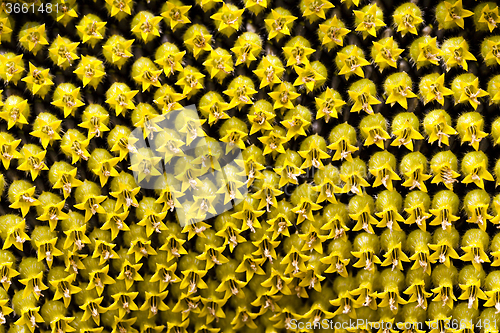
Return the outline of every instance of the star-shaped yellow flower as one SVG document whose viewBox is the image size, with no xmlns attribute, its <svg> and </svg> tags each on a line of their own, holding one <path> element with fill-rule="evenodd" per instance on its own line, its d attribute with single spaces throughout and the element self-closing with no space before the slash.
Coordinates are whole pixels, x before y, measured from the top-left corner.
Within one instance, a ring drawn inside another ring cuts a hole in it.
<svg viewBox="0 0 500 333">
<path fill-rule="evenodd" d="M 491 8 L 489 3 L 486 3 L 484 7 L 481 12 L 478 22 L 482 23 L 486 23 L 489 30 L 491 32 L 496 28 L 500 20 L 499 14 L 498 11 L 498 6 Z"/>
<path fill-rule="evenodd" d="M 147 90 L 151 87 L 149 86 L 154 86 L 158 88 L 161 87 L 161 83 L 159 78 L 163 70 L 164 69 L 154 70 L 150 70 L 145 68 L 143 71 L 133 78 L 138 84 L 142 86 L 142 92 L 148 91 Z"/>
<path fill-rule="evenodd" d="M 438 141 L 438 146 L 441 147 L 441 143 L 444 143 L 445 145 L 449 145 L 449 136 L 457 134 L 457 131 L 450 126 L 447 121 L 444 115 L 440 115 L 435 121 L 430 133 L 428 133 L 428 142 L 431 143 Z"/>
<path fill-rule="evenodd" d="M 207 120 L 199 118 L 197 114 L 193 115 L 186 114 L 181 117 L 183 117 L 181 126 L 178 130 L 180 134 L 186 134 L 184 141 L 189 146 L 194 139 L 201 137 L 205 137 L 206 135 L 205 131 L 203 130 L 202 126 Z"/>
<path fill-rule="evenodd" d="M 347 80 L 352 74 L 355 74 L 363 78 L 364 78 L 364 73 L 362 67 L 366 66 L 370 64 L 364 57 L 361 49 L 354 45 L 353 47 L 348 46 L 349 50 L 344 49 L 336 54 L 343 66 L 340 69 L 339 75 L 345 75 Z"/>
<path fill-rule="evenodd" d="M 344 184 L 340 192 L 343 193 L 347 193 L 351 192 L 357 195 L 363 196 L 365 192 L 363 188 L 371 186 L 361 174 L 359 171 L 354 171 L 347 174 L 340 174 L 340 178 Z"/>
<path fill-rule="evenodd" d="M 424 192 L 427 192 L 427 187 L 426 189 L 425 181 L 432 177 L 430 176 L 432 175 L 425 174 L 421 165 L 417 165 L 412 170 L 405 173 L 404 174 L 405 178 L 405 182 L 402 185 L 411 189 L 417 188 Z"/>
<path fill-rule="evenodd" d="M 267 212 L 270 212 L 270 207 L 272 206 L 276 208 L 279 205 L 276 198 L 284 192 L 268 184 L 264 184 L 262 188 L 252 195 L 253 198 L 260 200 L 257 209 L 259 210 L 265 207 Z"/>
<path fill-rule="evenodd" d="M 391 138 L 387 131 L 379 125 L 373 125 L 375 126 L 370 126 L 362 127 L 361 130 L 363 134 L 364 132 L 365 137 L 366 137 L 364 145 L 367 146 L 374 144 L 376 144 L 379 148 L 384 149 L 385 141 Z"/>
<path fill-rule="evenodd" d="M 36 25 L 27 29 L 24 34 L 18 41 L 24 45 L 28 45 L 24 47 L 31 52 L 37 47 L 38 48 L 34 51 L 35 55 L 41 49 L 41 45 L 47 45 L 49 44 L 46 38 L 45 24 L 40 25 Z"/>
<path fill-rule="evenodd" d="M 313 213 L 315 211 L 322 209 L 322 206 L 313 202 L 311 199 L 305 198 L 301 198 L 300 201 L 292 210 L 296 215 L 297 213 L 297 219 L 296 223 L 299 224 L 306 220 L 310 221 L 314 221 L 315 219 Z"/>
<path fill-rule="evenodd" d="M 231 50 L 236 58 L 235 66 L 245 63 L 248 67 L 252 62 L 256 60 L 260 53 L 262 49 L 262 42 L 259 36 L 255 34 L 250 32 L 246 32 L 239 36 L 239 37 L 236 41 L 234 46 Z"/>
<path fill-rule="evenodd" d="M 100 203 L 107 199 L 107 196 L 95 195 L 90 194 L 90 195 L 85 196 L 83 202 L 74 205 L 75 208 L 81 210 L 85 211 L 85 222 L 89 221 L 91 217 L 97 213 L 102 214 L 106 214 L 106 212 Z"/>
<path fill-rule="evenodd" d="M 394 190 L 393 181 L 397 181 L 402 180 L 394 171 L 390 165 L 387 162 L 386 164 L 376 169 L 371 169 L 369 170 L 372 175 L 375 176 L 375 179 L 372 186 L 375 187 L 383 185 L 390 191 Z"/>
<path fill-rule="evenodd" d="M 87 149 L 90 142 L 90 138 L 84 137 L 81 132 L 75 132 L 71 131 L 69 134 L 69 139 L 67 144 L 62 144 L 61 149 L 65 154 L 72 157 L 72 164 L 74 164 L 81 159 L 87 161 L 90 155 Z M 68 133 L 64 134 L 68 136 Z"/>
<path fill-rule="evenodd" d="M 61 23 L 66 27 L 69 22 L 74 18 L 75 18 L 79 17 L 75 9 L 76 5 L 75 4 L 76 1 L 72 0 L 61 0 L 58 4 L 58 6 L 56 12 L 56 18 L 57 22 Z"/>
<path fill-rule="evenodd" d="M 193 7 L 191 5 L 187 6 L 181 5 L 182 3 L 167 1 L 165 4 L 166 8 L 164 6 L 163 8 L 167 9 L 163 12 L 161 14 L 169 25 L 174 32 L 178 27 L 191 22 L 187 16 L 188 11 Z"/>
<path fill-rule="evenodd" d="M 229 115 L 225 112 L 231 109 L 228 102 L 227 104 L 222 98 L 220 100 L 215 98 L 210 101 L 210 103 L 206 105 L 200 106 L 200 111 L 208 115 L 208 122 L 210 126 L 216 124 L 219 120 L 228 119 Z"/>
<path fill-rule="evenodd" d="M 338 118 L 338 114 L 341 110 L 342 106 L 346 104 L 340 97 L 341 97 L 339 93 L 328 87 L 319 97 L 315 97 L 316 107 L 317 110 L 316 119 L 325 118 L 325 122 L 328 123 L 331 118 Z"/>
<path fill-rule="evenodd" d="M 418 48 L 419 52 L 418 56 L 416 60 L 417 66 L 417 70 L 424 66 L 429 62 L 434 65 L 438 66 L 440 58 L 443 54 L 442 50 L 438 48 L 437 43 L 437 38 L 435 37 L 433 38 L 429 38 L 425 39 L 418 43 Z"/>
<path fill-rule="evenodd" d="M 132 0 L 122 0 L 118 1 L 114 0 L 105 0 L 109 11 L 110 11 L 111 17 L 117 16 L 117 19 L 121 17 L 120 13 L 126 13 L 127 15 L 131 15 L 131 11 L 133 4 Z"/>
<path fill-rule="evenodd" d="M 124 39 L 123 41 L 116 41 L 112 43 L 107 43 L 101 48 L 111 54 L 111 62 L 116 65 L 120 69 L 121 69 L 126 59 L 133 57 L 131 50 L 133 44 L 135 39 L 128 40 Z M 109 62 L 109 58 L 108 59 Z"/>
<path fill-rule="evenodd" d="M 371 94 L 370 89 L 367 85 L 360 91 L 355 91 L 349 90 L 348 93 L 350 97 L 354 103 L 350 111 L 351 112 L 359 112 L 363 110 L 369 114 L 371 114 L 374 112 L 372 106 L 373 105 L 381 104 L 381 102 Z"/>
<path fill-rule="evenodd" d="M 182 100 L 187 97 L 183 94 L 178 93 L 170 86 L 165 84 L 159 89 L 155 93 L 155 99 L 152 101 L 156 104 L 161 108 L 162 114 L 165 114 L 171 111 L 177 110 L 182 108 L 182 105 L 178 102 Z"/>
<path fill-rule="evenodd" d="M 95 269 L 90 273 L 89 282 L 86 289 L 90 291 L 96 289 L 98 295 L 101 296 L 105 288 L 105 285 L 114 284 L 115 280 L 108 275 L 109 269 L 109 264 L 101 268 Z M 92 306 L 92 313 L 97 310 L 97 306 Z M 99 305 L 102 302 L 98 301 Z"/>
<path fill-rule="evenodd" d="M 450 230 L 453 222 L 454 222 L 460 219 L 460 218 L 453 213 L 453 209 L 452 208 L 448 206 L 443 206 L 445 207 L 441 207 L 434 209 L 429 209 L 430 213 L 436 217 L 429 223 L 429 225 L 436 226 L 441 226 L 443 230 Z"/>
<path fill-rule="evenodd" d="M 410 34 L 418 35 L 417 28 L 423 21 L 421 15 L 417 15 L 415 8 L 418 9 L 418 7 L 413 7 L 407 6 L 405 11 L 393 15 L 394 22 L 397 26 L 397 32 L 400 32 L 403 37 L 409 32 Z"/>
<path fill-rule="evenodd" d="M 37 124 L 36 129 L 30 133 L 30 135 L 39 138 L 42 145 L 45 150 L 49 144 L 52 145 L 54 141 L 62 139 L 60 135 L 59 136 L 60 126 L 62 121 L 60 120 L 45 119 L 41 118 L 42 117 L 38 117 L 35 121 Z"/>
<path fill-rule="evenodd" d="M 73 226 L 71 229 L 64 231 L 66 238 L 63 245 L 63 249 L 67 249 L 74 252 L 81 251 L 86 245 L 91 243 L 90 239 L 86 235 L 87 227 L 84 223 L 80 226 Z"/>
<path fill-rule="evenodd" d="M 468 246 L 462 246 L 461 248 L 464 253 L 460 258 L 460 260 L 465 262 L 469 260 L 477 271 L 482 271 L 482 263 L 487 263 L 491 262 L 482 245 L 470 245 Z"/>
<path fill-rule="evenodd" d="M 266 231 L 270 234 L 272 233 L 271 242 L 277 246 L 280 242 L 275 240 L 281 235 L 284 237 L 289 237 L 290 233 L 288 228 L 293 225 L 287 218 L 283 213 L 279 213 L 276 217 L 268 221 L 270 226 Z M 270 258 L 275 260 L 275 256 Z M 265 237 L 270 237 L 266 235 Z"/>
<path fill-rule="evenodd" d="M 345 24 L 338 19 L 336 15 L 331 19 L 326 21 L 322 24 L 319 25 L 320 32 L 325 35 L 321 41 L 323 46 L 325 44 L 329 51 L 336 45 L 343 46 L 343 42 L 345 37 L 351 30 L 345 28 Z M 330 24 L 326 24 L 327 21 Z"/>
<path fill-rule="evenodd" d="M 162 54 L 164 56 L 161 58 L 157 58 L 154 62 L 163 67 L 163 71 L 167 77 L 168 77 L 175 72 L 181 72 L 183 69 L 182 62 L 183 58 L 187 51 L 177 51 L 177 52 L 171 51 L 173 52 L 166 52 Z"/>
<path fill-rule="evenodd" d="M 50 269 L 56 256 L 62 256 L 63 252 L 56 247 L 56 245 L 58 238 L 56 237 L 49 240 L 39 241 L 35 241 L 35 245 L 37 249 L 37 253 L 38 261 L 45 260 L 49 268 Z"/>
<path fill-rule="evenodd" d="M 282 37 L 286 35 L 290 35 L 290 29 L 293 23 L 297 18 L 287 11 L 280 8 L 282 13 L 281 13 L 274 9 L 271 10 L 271 12 L 265 20 L 265 24 L 268 31 L 268 40 L 275 38 L 279 41 Z"/>
<path fill-rule="evenodd" d="M 106 74 L 104 70 L 103 62 L 93 57 L 87 57 L 82 55 L 81 60 L 76 70 L 73 71 L 79 78 L 83 83 L 84 87 L 90 84 L 95 89 L 101 81 L 103 76 Z"/>
<path fill-rule="evenodd" d="M 157 157 L 148 149 L 140 149 L 137 153 L 132 155 L 131 161 L 131 165 L 129 169 L 135 172 L 138 182 L 142 182 L 145 178 L 148 182 L 152 176 L 159 176 L 161 175 L 160 171 L 156 167 L 161 160 L 161 157 Z"/>
<path fill-rule="evenodd" d="M 136 36 L 141 37 L 144 43 L 146 43 L 150 41 L 156 37 L 160 37 L 159 26 L 162 19 L 161 16 L 154 16 L 148 12 L 140 12 L 138 15 L 140 16 L 137 24 L 131 28 L 131 32 L 133 32 Z"/>
<path fill-rule="evenodd" d="M 341 160 L 345 159 L 349 161 L 352 161 L 352 154 L 358 150 L 360 149 L 357 146 L 353 145 L 347 137 L 342 137 L 328 146 L 326 147 L 331 150 L 336 151 L 335 152 L 332 158 L 332 161 Z"/>
<path fill-rule="evenodd" d="M 233 108 L 237 106 L 240 110 L 245 104 L 253 104 L 252 96 L 258 92 L 252 87 L 246 85 L 240 86 L 226 90 L 222 93 L 232 98 L 229 104 L 229 108 Z"/>
<path fill-rule="evenodd" d="M 475 14 L 471 11 L 464 9 L 462 4 L 462 0 L 458 0 L 454 3 L 445 1 L 446 11 L 447 9 L 445 20 L 445 22 L 454 22 L 458 26 L 464 30 L 464 18 L 474 15 Z"/>
<path fill-rule="evenodd" d="M 0 19 L 0 45 L 2 40 L 2 39 L 7 38 L 8 35 L 12 33 L 13 30 L 12 29 L 10 25 L 11 25 L 8 17 L 5 17 Z"/>
<path fill-rule="evenodd" d="M 488 170 L 487 166 L 486 161 L 483 160 L 471 167 L 469 167 L 469 172 L 465 172 L 465 176 L 461 183 L 465 184 L 474 183 L 480 188 L 484 189 L 484 181 L 494 181 L 494 178 Z"/>
<path fill-rule="evenodd" d="M 154 232 L 159 233 L 168 229 L 163 221 L 166 217 L 167 211 L 162 212 L 158 213 L 147 209 L 143 219 L 136 224 L 146 227 L 146 233 L 149 238 Z"/>
<path fill-rule="evenodd" d="M 494 65 L 495 60 L 499 66 L 500 64 L 500 42 L 496 42 L 490 39 L 487 39 L 486 42 L 487 42 L 487 46 L 490 50 L 484 58 L 485 62 L 489 60 L 493 59 L 493 63 Z"/>
<path fill-rule="evenodd" d="M 356 27 L 356 31 L 361 31 L 363 34 L 363 38 L 366 38 L 369 34 L 376 37 L 377 32 L 378 28 L 385 26 L 385 23 L 381 19 L 377 18 L 377 11 L 381 11 L 376 4 L 371 4 L 373 5 L 369 5 L 361 10 L 355 10 L 353 11 L 356 17 L 360 22 Z"/>
<path fill-rule="evenodd" d="M 0 158 L 5 169 L 9 169 L 10 163 L 13 159 L 18 159 L 23 158 L 23 155 L 19 153 L 16 149 L 21 142 L 21 139 L 16 140 L 9 134 L 4 132 L 0 132 L 0 147 L 2 154 Z"/>
<path fill-rule="evenodd" d="M 480 78 L 476 77 L 473 82 L 460 81 L 461 93 L 458 101 L 456 101 L 456 104 L 465 102 L 469 102 L 474 109 L 476 110 L 480 102 L 478 98 L 490 95 L 485 91 L 479 87 L 479 79 Z"/>
<path fill-rule="evenodd" d="M 309 63 L 308 59 L 310 55 L 314 53 L 316 50 L 312 48 L 308 47 L 299 39 L 293 44 L 295 45 L 283 47 L 283 52 L 287 61 L 286 66 L 296 66 Z"/>
<path fill-rule="evenodd" d="M 12 278 L 13 278 L 19 275 L 20 273 L 18 272 L 13 268 L 14 262 L 10 261 L 8 261 L 1 264 L 0 265 L 1 274 L 0 277 L 5 291 L 8 291 L 10 287 L 12 284 Z"/>
<path fill-rule="evenodd" d="M 305 85 L 308 92 L 312 91 L 319 86 L 320 86 L 326 81 L 326 77 L 322 75 L 308 63 L 303 67 L 295 66 L 294 68 L 299 77 L 294 81 L 294 86 L 301 85 Z"/>
<path fill-rule="evenodd" d="M 273 107 L 275 109 L 279 109 L 284 108 L 289 109 L 293 109 L 294 107 L 293 101 L 300 95 L 290 83 L 286 82 L 282 82 L 279 86 L 280 87 L 267 94 L 275 101 Z"/>
<path fill-rule="evenodd" d="M 476 61 L 477 60 L 472 53 L 469 52 L 467 43 L 464 39 L 460 45 L 451 48 L 446 51 L 452 54 L 449 58 L 445 63 L 447 71 L 453 67 L 457 65 L 461 66 L 466 72 L 468 70 L 468 66 L 466 60 Z"/>
<path fill-rule="evenodd" d="M 378 264 L 380 266 L 382 262 L 380 260 L 373 250 L 369 249 L 364 249 L 360 251 L 351 251 L 352 256 L 359 259 L 359 260 L 351 266 L 358 268 L 362 268 L 368 271 L 374 272 Z M 371 232 L 368 232 L 373 234 L 373 230 L 370 225 Z M 376 224 L 377 223 L 376 219 L 372 217 Z"/>
<path fill-rule="evenodd" d="M 27 214 L 30 208 L 30 207 L 40 205 L 42 204 L 36 199 L 34 197 L 36 187 L 34 186 L 30 188 L 17 194 L 15 200 L 9 207 L 13 209 L 20 209 L 23 217 Z"/>
<path fill-rule="evenodd" d="M 204 89 L 203 84 L 205 75 L 195 69 L 188 66 L 179 74 L 177 82 L 175 84 L 183 88 L 183 94 L 189 98 L 201 89 Z"/>
<path fill-rule="evenodd" d="M 453 190 L 453 183 L 459 182 L 455 179 L 461 175 L 450 167 L 449 163 L 443 163 L 439 165 L 431 165 L 431 168 L 435 176 L 430 183 L 436 184 L 443 183 L 449 190 Z"/>
<path fill-rule="evenodd" d="M 215 50 L 211 50 L 210 54 L 207 58 L 203 64 L 208 72 L 209 72 L 212 79 L 215 77 L 221 82 L 228 74 L 232 73 L 234 69 L 232 65 L 232 58 L 231 54 L 224 50 L 218 48 Z"/>
<path fill-rule="evenodd" d="M 495 307 L 495 310 L 499 308 L 500 306 L 500 292 L 497 288 L 499 287 L 497 287 L 492 290 L 489 290 L 484 292 L 487 297 L 487 301 L 482 305 L 485 307 Z M 485 332 L 492 333 L 494 333 L 496 329 L 492 326 L 491 331 L 485 330 Z"/>
<path fill-rule="evenodd" d="M 291 119 L 287 119 L 282 121 L 281 123 L 287 130 L 287 132 L 286 139 L 289 140 L 293 138 L 296 138 L 300 136 L 305 136 L 307 135 L 306 131 L 310 124 L 310 122 L 306 120 L 300 115 L 293 115 Z"/>
<path fill-rule="evenodd" d="M 445 77 L 444 73 L 440 75 L 438 74 L 432 74 L 423 78 L 420 85 L 420 93 L 424 100 L 424 105 L 435 100 L 442 105 L 444 105 L 444 97 L 448 95 L 452 95 L 453 91 L 445 87 L 445 82 L 444 84 Z M 433 80 L 435 76 L 438 79 Z"/>
<path fill-rule="evenodd" d="M 44 161 L 45 156 L 46 154 L 46 150 L 42 150 L 38 153 L 33 154 L 32 152 L 26 149 L 21 149 L 21 153 L 23 153 L 23 163 L 20 164 L 17 169 L 20 170 L 30 172 L 32 179 L 34 181 L 42 170 L 48 170 L 48 168 Z"/>
<path fill-rule="evenodd" d="M 70 115 L 74 115 L 77 108 L 86 104 L 81 101 L 80 88 L 74 88 L 70 93 L 66 93 L 62 95 L 60 99 L 51 102 L 51 104 L 62 109 L 63 109 L 64 114 L 65 119 Z"/>
<path fill-rule="evenodd" d="M 341 191 L 334 182 L 331 178 L 327 177 L 318 185 L 312 189 L 319 193 L 317 201 L 318 204 L 326 200 L 331 203 L 337 204 L 337 200 L 334 193 L 340 193 Z M 335 239 L 342 236 L 339 232 L 343 233 L 349 229 L 341 219 L 337 215 L 334 219 L 326 224 L 320 229 L 325 230 L 330 230 L 330 236 L 333 236 Z"/>
<path fill-rule="evenodd" d="M 307 271 L 305 264 L 311 257 L 305 254 L 298 250 L 292 245 L 292 248 L 283 258 L 281 262 L 282 265 L 287 265 L 284 272 L 285 275 L 290 275 L 295 277 L 301 275 Z"/>
<path fill-rule="evenodd" d="M 398 48 L 397 44 L 394 40 L 392 36 L 386 39 L 382 39 L 378 42 L 373 42 L 373 46 L 376 55 L 374 59 L 375 63 L 378 64 L 379 68 L 381 72 L 389 66 L 397 68 L 397 61 L 401 53 L 405 50 Z"/>
<path fill-rule="evenodd" d="M 465 133 L 462 138 L 462 144 L 469 141 L 469 145 L 473 147 L 476 151 L 479 149 L 479 145 L 482 139 L 488 136 L 488 133 L 487 133 L 482 130 L 484 122 L 484 121 L 485 120 L 481 119 L 473 123 L 470 123 L 468 127 L 466 129 Z"/>
<path fill-rule="evenodd" d="M 399 129 L 393 131 L 393 133 L 396 137 L 390 146 L 396 146 L 400 147 L 403 145 L 413 152 L 413 140 L 424 140 L 423 136 L 419 132 L 419 131 L 413 128 L 409 122 L 408 122 Z"/>
<path fill-rule="evenodd" d="M 117 157 L 99 161 L 100 166 L 97 168 L 92 170 L 95 174 L 99 176 L 100 181 L 102 188 L 106 184 L 110 176 L 111 177 L 116 177 L 119 175 L 116 169 L 115 170 L 115 165 L 121 160 Z"/>
<path fill-rule="evenodd" d="M 21 327 L 27 327 L 31 333 L 34 333 L 39 324 L 36 323 L 44 323 L 44 319 L 40 314 L 40 306 L 37 307 L 33 306 L 34 307 L 29 306 L 23 308 L 23 312 L 19 314 L 20 318 L 14 322 L 15 325 Z"/>
<path fill-rule="evenodd" d="M 26 108 L 29 108 L 27 101 L 28 100 L 23 100 L 18 104 L 14 106 L 4 106 L 0 112 L 0 118 L 7 121 L 7 128 L 10 129 L 15 125 L 19 125 L 28 124 L 25 116 L 24 115 Z"/>
<path fill-rule="evenodd" d="M 432 293 L 426 291 L 425 286 L 426 282 L 422 279 L 418 279 L 408 287 L 404 292 L 404 294 L 410 295 L 409 300 L 408 298 L 408 303 L 416 302 L 418 307 L 420 307 L 425 310 L 427 309 L 428 305 L 427 299 L 431 297 Z M 415 333 L 419 333 L 424 331 L 419 330 L 418 327 L 422 327 L 417 323 L 413 329 Z M 438 326 L 434 324 L 430 324 L 427 322 L 430 328 L 435 328 L 442 327 L 444 326 Z M 431 331 L 432 333 L 438 333 L 438 329 L 436 329 L 436 332 L 433 330 Z"/>
<path fill-rule="evenodd" d="M 246 0 L 245 3 L 245 8 L 247 9 L 256 15 L 257 15 L 262 11 L 268 7 L 268 0 Z"/>
<path fill-rule="evenodd" d="M 333 4 L 326 0 L 319 0 L 321 1 L 313 0 L 305 0 L 305 9 L 302 16 L 308 18 L 309 22 L 312 23 L 320 18 L 324 20 L 326 19 L 325 13 L 328 9 L 336 7 Z"/>
<path fill-rule="evenodd" d="M 128 109 L 132 110 L 135 108 L 135 104 L 133 103 L 133 99 L 135 95 L 140 91 L 136 90 L 130 91 L 125 91 L 121 89 L 118 89 L 113 97 L 106 100 L 109 105 L 115 109 L 117 116 L 124 112 Z"/>
<path fill-rule="evenodd" d="M 37 68 L 30 61 L 29 66 L 29 75 L 22 79 L 26 84 L 29 90 L 35 95 L 40 95 L 43 99 L 49 91 L 50 87 L 54 84 L 50 78 L 49 69 Z"/>
<path fill-rule="evenodd" d="M 0 63 L 3 64 L 0 68 L 0 75 L 9 83 L 16 75 L 16 79 L 12 82 L 17 85 L 17 81 L 22 77 L 17 78 L 17 76 L 21 76 L 23 71 L 25 70 L 24 65 L 23 59 L 23 55 L 16 55 L 12 57 L 7 58 L 4 54 L 0 54 Z"/>
<path fill-rule="evenodd" d="M 431 275 L 432 268 L 431 263 L 429 260 L 430 252 L 427 244 L 425 244 L 422 249 L 417 250 L 416 249 L 414 254 L 410 257 L 410 260 L 414 262 L 412 268 L 411 266 L 412 271 L 417 269 L 422 268 L 425 273 L 429 275 Z"/>
<path fill-rule="evenodd" d="M 74 52 L 77 48 L 80 43 L 78 42 L 71 43 L 71 41 L 58 35 L 57 39 L 52 44 L 49 48 L 49 53 L 52 55 L 53 59 L 57 59 L 56 63 L 59 67 L 66 68 L 72 65 L 72 61 L 79 59 L 79 56 Z"/>
<path fill-rule="evenodd" d="M 65 200 L 71 194 L 72 190 L 73 187 L 77 187 L 83 184 L 84 183 L 76 178 L 77 172 L 77 168 L 75 168 L 71 170 L 71 171 L 63 173 L 61 176 L 53 186 L 54 189 L 59 189 L 59 188 L 63 189 Z"/>
<path fill-rule="evenodd" d="M 84 43 L 89 42 L 92 46 L 96 44 L 99 40 L 103 39 L 103 35 L 105 31 L 105 26 L 108 22 L 103 22 L 96 19 L 91 15 L 86 15 L 80 22 L 76 27 L 83 42 Z"/>
<path fill-rule="evenodd" d="M 281 188 L 287 184 L 293 184 L 298 185 L 298 179 L 297 177 L 306 172 L 300 169 L 300 166 L 296 165 L 287 158 L 281 167 L 274 168 L 274 171 L 280 176 L 279 185 Z"/>
<path fill-rule="evenodd" d="M 398 244 L 390 247 L 384 255 L 385 259 L 381 265 L 384 266 L 388 266 L 392 265 L 392 270 L 396 269 L 403 272 L 403 262 L 410 262 L 410 261 L 406 254 L 402 251 L 401 247 L 401 243 Z M 382 223 L 383 224 L 387 224 L 387 216 L 384 216 L 382 221 L 376 226 L 380 227 Z M 398 212 L 395 213 L 398 214 L 397 221 L 400 217 L 403 222 L 404 220 Z M 379 217 L 388 214 L 378 213 Z M 390 209 L 387 213 L 392 211 Z M 395 227 L 394 230 L 398 230 Z"/>
<path fill-rule="evenodd" d="M 84 115 L 88 118 L 77 126 L 88 129 L 88 138 L 89 140 L 96 136 L 97 137 L 101 137 L 102 134 L 110 130 L 105 124 L 105 123 L 109 117 L 108 113 L 107 115 L 99 114 L 94 114 L 88 111 L 84 111 Z"/>
<path fill-rule="evenodd" d="M 459 256 L 453 247 L 449 243 L 448 239 L 443 239 L 437 244 L 428 244 L 429 248 L 435 252 L 428 259 L 433 263 L 438 261 L 448 267 L 452 264 L 450 259 L 459 259 Z"/>
<path fill-rule="evenodd" d="M 242 150 L 246 148 L 245 141 L 248 135 L 246 132 L 240 131 L 236 129 L 232 129 L 228 131 L 226 135 L 219 139 L 223 142 L 229 143 L 226 146 L 226 153 L 229 153 L 234 147 L 238 147 Z"/>
<path fill-rule="evenodd" d="M 408 208 L 405 208 L 405 212 L 406 212 L 408 216 L 405 222 L 405 224 L 417 224 L 417 225 L 422 231 L 426 231 L 426 225 L 425 221 L 432 216 L 432 215 L 427 212 L 426 209 L 422 203 L 418 204 Z"/>
<path fill-rule="evenodd" d="M 117 236 L 120 231 L 124 231 L 125 232 L 131 230 L 125 222 L 126 218 L 128 217 L 129 213 L 127 210 L 122 213 L 114 213 L 116 212 L 106 214 L 106 222 L 102 225 L 101 230 L 111 230 L 111 239 L 114 240 Z M 127 280 L 126 283 L 128 285 Z"/>
<path fill-rule="evenodd" d="M 207 33 L 207 34 L 200 31 L 195 31 L 190 38 L 185 39 L 184 43 L 185 43 L 188 50 L 192 51 L 193 54 L 196 60 L 203 51 L 207 52 L 213 49 L 210 43 L 212 39 L 212 35 Z"/>
<path fill-rule="evenodd" d="M 405 110 L 408 107 L 407 102 L 407 98 L 413 98 L 418 97 L 411 90 L 411 88 L 402 82 L 398 84 L 388 85 L 387 90 L 389 91 L 389 95 L 386 101 L 386 104 L 391 104 L 393 107 L 396 102 L 400 104 Z"/>
<path fill-rule="evenodd" d="M 300 168 L 305 169 L 312 167 L 312 166 L 318 169 L 323 169 L 324 166 L 321 160 L 325 159 L 331 156 L 325 152 L 319 145 L 316 140 L 312 140 L 310 144 L 307 149 L 298 152 L 301 157 L 305 159 L 303 163 Z"/>
<path fill-rule="evenodd" d="M 281 79 L 284 69 L 282 65 L 271 61 L 268 55 L 262 59 L 262 60 L 257 69 L 253 71 L 256 76 L 260 79 L 260 84 L 259 89 L 269 86 L 272 88 L 273 85 L 281 83 Z"/>
<path fill-rule="evenodd" d="M 30 237 L 26 233 L 26 220 L 16 215 L 16 221 L 9 227 L 7 235 L 2 248 L 4 250 L 9 249 L 13 244 L 18 250 L 23 251 L 23 245 L 26 241 L 30 241 Z M 40 274 L 44 274 L 41 271 Z M 15 274 L 14 276 L 19 274 Z"/>
<path fill-rule="evenodd" d="M 218 31 L 229 37 L 235 32 L 239 30 L 242 20 L 241 18 L 244 12 L 244 9 L 239 9 L 236 5 L 228 4 L 224 2 L 222 7 L 214 14 L 210 17 L 214 22 L 215 26 L 217 27 Z"/>
<path fill-rule="evenodd" d="M 489 206 L 488 204 L 474 204 L 476 205 L 471 205 L 467 207 L 468 213 L 468 217 L 467 222 L 477 224 L 481 230 L 486 231 L 487 226 L 487 222 L 493 218 L 493 216 L 488 214 L 488 210 Z"/>
<path fill-rule="evenodd" d="M 391 232 L 394 230 L 401 231 L 401 227 L 400 227 L 398 222 L 404 222 L 405 220 L 398 211 L 395 207 L 390 206 L 380 212 L 374 214 L 381 219 L 377 225 L 378 228 L 383 228 L 387 227 Z M 396 262 L 395 264 L 397 267 L 400 263 Z M 388 261 L 391 263 L 394 265 L 394 261 Z M 404 261 L 403 257 L 401 257 L 400 260 Z M 391 253 L 391 250 L 386 253 Z M 399 248 L 398 255 L 401 248 Z M 390 256 L 386 258 L 390 259 Z M 392 267 L 395 268 L 395 266 Z"/>
<path fill-rule="evenodd" d="M 92 254 L 92 258 L 99 258 L 99 265 L 102 265 L 108 262 L 108 260 L 113 259 L 120 259 L 118 255 L 114 250 L 113 248 L 117 245 L 114 243 L 110 243 L 100 239 L 96 240 L 95 241 L 95 245 L 94 250 Z"/>
</svg>

